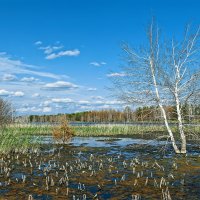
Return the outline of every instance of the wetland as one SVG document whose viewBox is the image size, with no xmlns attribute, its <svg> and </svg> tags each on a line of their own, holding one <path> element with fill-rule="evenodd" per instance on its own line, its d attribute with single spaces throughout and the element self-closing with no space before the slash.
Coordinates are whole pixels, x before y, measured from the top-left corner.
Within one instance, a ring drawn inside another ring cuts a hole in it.
<svg viewBox="0 0 200 200">
<path fill-rule="evenodd" d="M 48 199 L 71 199 L 75 200 L 96 199 L 114 199 L 118 200 L 127 199 L 146 199 L 160 199 L 164 200 L 177 199 L 199 199 L 200 195 L 200 150 L 199 145 L 194 142 L 188 142 L 188 153 L 185 155 L 176 155 L 171 148 L 171 144 L 164 141 L 151 140 L 143 138 L 117 137 L 73 137 L 70 142 L 63 144 L 57 142 L 50 136 L 43 136 L 41 140 L 41 144 L 38 148 L 32 149 L 30 148 L 23 152 L 17 151 L 6 154 L 2 154 L 0 160 L 0 199 L 30 199 L 39 199 L 43 200 Z"/>
</svg>

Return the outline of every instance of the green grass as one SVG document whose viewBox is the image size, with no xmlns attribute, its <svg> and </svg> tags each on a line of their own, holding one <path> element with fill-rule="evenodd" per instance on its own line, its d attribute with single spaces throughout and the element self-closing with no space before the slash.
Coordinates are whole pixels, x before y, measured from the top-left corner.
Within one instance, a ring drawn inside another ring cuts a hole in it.
<svg viewBox="0 0 200 200">
<path fill-rule="evenodd" d="M 27 128 L 23 128 L 16 126 L 18 127 L 1 128 L 0 133 L 0 153 L 6 154 L 12 152 L 10 151 L 26 152 L 30 149 L 35 149 L 39 147 L 40 141 L 40 137 L 35 136 L 33 129 Z"/>
<path fill-rule="evenodd" d="M 157 131 L 157 132 L 161 132 L 165 131 L 165 128 L 161 126 L 139 126 L 121 125 L 96 125 L 94 126 L 81 126 L 73 127 L 75 132 L 75 135 L 80 136 L 115 136 L 120 135 L 129 136 L 139 134 L 143 134 L 148 132 L 151 133 Z"/>
<path fill-rule="evenodd" d="M 75 136 L 81 136 L 85 137 L 90 136 L 111 136 L 122 135 L 129 136 L 138 134 L 155 133 L 166 133 L 166 129 L 165 126 L 155 125 L 144 126 L 140 125 L 118 125 L 109 124 L 105 125 L 101 125 L 83 126 L 75 126 L 71 128 L 75 131 Z M 20 133 L 22 135 L 51 135 L 52 133 L 52 128 L 55 126 L 47 125 L 32 125 L 26 124 L 28 125 L 14 125 L 7 128 L 4 130 L 7 132 L 12 131 L 10 132 L 16 131 Z M 186 126 L 184 131 L 188 134 L 192 134 L 194 133 L 200 135 L 200 126 L 196 126 L 190 127 Z M 178 133 L 177 127 L 175 126 L 171 126 L 172 131 L 176 133 Z"/>
<path fill-rule="evenodd" d="M 16 125 L 12 125 L 4 129 L 6 131 L 12 130 L 10 131 L 17 130 L 19 132 L 21 133 L 19 134 L 25 135 L 29 134 L 34 135 L 32 134 L 37 135 L 47 135 L 51 134 L 52 130 L 52 126 L 48 125 L 38 125 L 22 124 L 14 124 Z"/>
<path fill-rule="evenodd" d="M 111 125 L 107 124 L 109 125 L 102 125 L 82 126 L 75 126 L 71 128 L 74 130 L 76 136 L 105 136 L 126 135 L 130 135 L 141 134 L 149 132 L 161 132 L 165 131 L 165 127 L 163 126 L 155 126 L 157 125 L 151 126 L 141 126 L 121 125 Z M 20 133 L 22 135 L 51 135 L 53 126 L 47 125 L 30 125 L 26 124 L 28 125 L 14 125 L 4 129 L 7 132 L 12 131 L 10 132 L 16 131 Z"/>
</svg>

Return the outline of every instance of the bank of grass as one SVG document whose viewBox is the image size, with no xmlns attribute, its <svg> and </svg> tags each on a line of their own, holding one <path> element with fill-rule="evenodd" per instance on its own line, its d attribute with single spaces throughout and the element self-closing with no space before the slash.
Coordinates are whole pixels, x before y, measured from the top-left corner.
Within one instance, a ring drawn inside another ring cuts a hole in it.
<svg viewBox="0 0 200 200">
<path fill-rule="evenodd" d="M 121 125 L 115 124 L 117 125 L 111 124 L 98 124 L 100 125 L 82 126 L 72 126 L 73 131 L 75 136 L 86 137 L 92 136 L 96 137 L 101 136 L 131 136 L 143 134 L 154 134 L 159 135 L 159 134 L 163 135 L 163 133 L 167 133 L 165 126 L 159 125 L 127 125 L 119 124 Z M 53 130 L 56 126 L 48 125 L 34 125 L 27 124 L 23 125 L 13 125 L 9 127 L 5 128 L 4 132 L 15 132 L 15 131 L 21 135 L 34 135 L 38 136 L 43 135 L 52 135 Z M 200 135 L 200 126 L 196 126 L 188 127 L 190 126 L 185 126 L 185 131 L 187 135 L 194 135 L 192 134 Z M 178 133 L 177 127 L 175 125 L 171 126 L 172 130 L 174 133 Z"/>
<path fill-rule="evenodd" d="M 35 148 L 39 147 L 40 143 L 40 136 L 45 135 L 52 135 L 52 130 L 56 127 L 49 125 L 13 125 L 6 128 L 0 130 L 0 153 L 7 153 L 11 151 L 25 151 L 31 148 Z M 146 138 L 144 137 L 155 139 L 163 136 L 164 135 L 168 135 L 165 126 L 155 125 L 143 125 L 145 126 L 139 125 L 111 125 L 103 125 L 81 126 L 76 126 L 72 127 L 75 136 L 86 137 L 94 136 L 93 137 L 105 136 L 136 137 L 140 136 Z M 187 127 L 186 125 L 185 129 L 186 135 L 191 139 L 198 139 L 199 141 L 200 135 L 200 126 Z M 172 125 L 172 131 L 178 135 L 177 127 Z"/>
<path fill-rule="evenodd" d="M 119 125 L 107 124 L 105 125 L 101 125 L 81 126 L 75 126 L 71 127 L 74 131 L 74 135 L 77 136 L 85 137 L 94 136 L 113 136 L 122 135 L 129 136 L 137 134 L 141 134 L 157 132 L 162 132 L 166 131 L 164 126 L 154 125 L 149 126 L 145 125 L 146 126 L 138 125 Z M 40 136 L 41 135 L 51 135 L 53 130 L 56 126 L 46 125 L 32 125 L 26 124 L 28 125 L 13 125 L 6 128 L 4 128 L 4 132 L 8 132 L 6 133 L 13 132 L 11 133 L 16 132 L 17 134 L 24 135 L 36 135 Z"/>
</svg>

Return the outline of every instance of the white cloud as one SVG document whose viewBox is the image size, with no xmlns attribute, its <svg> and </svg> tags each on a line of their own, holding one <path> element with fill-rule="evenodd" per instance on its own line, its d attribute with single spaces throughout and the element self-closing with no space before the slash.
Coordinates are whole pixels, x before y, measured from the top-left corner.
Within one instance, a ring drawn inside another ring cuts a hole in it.
<svg viewBox="0 0 200 200">
<path fill-rule="evenodd" d="M 38 46 L 43 44 L 42 43 L 41 41 L 40 41 L 36 41 L 34 44 Z"/>
<path fill-rule="evenodd" d="M 68 98 L 55 98 L 51 100 L 53 103 L 72 103 L 73 102 L 72 99 Z"/>
<path fill-rule="evenodd" d="M 68 56 L 77 56 L 81 53 L 80 52 L 78 49 L 73 49 L 75 50 L 71 50 L 61 51 L 57 53 L 53 53 L 46 56 L 45 58 L 49 60 L 54 59 L 59 57 Z"/>
<path fill-rule="evenodd" d="M 107 77 L 124 77 L 128 75 L 126 74 L 122 72 L 123 73 L 113 73 L 107 74 Z"/>
<path fill-rule="evenodd" d="M 100 66 L 101 65 L 97 62 L 91 62 L 90 65 L 96 66 Z"/>
<path fill-rule="evenodd" d="M 24 77 L 20 80 L 23 82 L 29 82 L 38 81 L 39 79 L 32 77 Z"/>
<path fill-rule="evenodd" d="M 90 111 L 91 109 L 91 107 L 89 106 L 80 106 L 80 109 L 83 109 L 78 112 L 81 112 L 82 110 L 86 111 Z"/>
<path fill-rule="evenodd" d="M 44 85 L 42 89 L 55 90 L 66 90 L 66 89 L 68 90 L 78 88 L 78 86 L 72 83 L 63 81 L 59 81 L 52 83 L 48 83 L 45 85 Z"/>
<path fill-rule="evenodd" d="M 77 49 L 71 50 L 67 50 L 59 51 L 59 50 L 64 48 L 64 46 L 59 44 L 61 43 L 60 42 L 56 42 L 56 45 L 41 46 L 42 42 L 40 41 L 38 41 L 34 44 L 39 47 L 38 48 L 39 50 L 43 50 L 43 53 L 47 55 L 46 56 L 45 59 L 50 60 L 60 57 L 67 56 L 78 56 L 80 53 L 81 52 Z M 104 63 L 103 61 L 102 63 Z"/>
<path fill-rule="evenodd" d="M 26 106 L 26 107 L 17 108 L 16 111 L 20 113 L 25 113 L 29 112 L 30 113 L 34 112 L 35 113 L 39 113 L 43 112 L 44 113 L 51 112 L 52 110 L 53 109 L 49 106 L 45 106 L 41 108 L 42 107 L 30 106 L 31 107 Z"/>
<path fill-rule="evenodd" d="M 3 52 L 4 53 L 0 53 L 0 75 L 8 74 L 11 72 L 12 72 L 14 76 L 14 74 L 20 74 L 36 75 L 42 77 L 46 77 L 54 79 L 61 79 L 62 77 L 62 75 L 60 76 L 52 73 L 40 71 L 38 70 L 42 70 L 40 69 L 45 67 L 43 67 L 32 65 L 26 64 L 22 62 L 19 60 L 11 59 L 7 54 Z"/>
<path fill-rule="evenodd" d="M 41 111 L 46 113 L 47 112 L 51 112 L 52 110 L 52 108 L 50 107 L 45 107 L 42 109 L 43 110 Z"/>
<path fill-rule="evenodd" d="M 61 76 L 51 73 L 46 72 L 32 71 L 29 70 L 28 72 L 26 69 L 25 73 L 39 76 L 44 77 L 46 77 L 56 79 L 61 79 L 62 78 L 62 74 Z"/>
<path fill-rule="evenodd" d="M 18 59 L 13 58 L 9 56 L 5 53 L 0 53 L 0 86 L 0 96 L 4 97 L 4 96 L 12 102 L 18 112 L 19 115 L 24 114 L 28 114 L 35 113 L 39 114 L 43 113 L 52 113 L 73 112 L 77 110 L 81 110 L 84 111 L 85 109 L 90 110 L 94 109 L 98 110 L 102 108 L 110 107 L 115 108 L 119 108 L 123 106 L 118 102 L 110 101 L 100 96 L 91 97 L 94 92 L 86 92 L 89 91 L 93 91 L 97 90 L 95 86 L 88 87 L 84 86 L 77 85 L 72 81 L 65 81 L 69 78 L 64 75 L 58 75 L 51 73 L 45 71 L 45 67 L 32 65 L 27 64 Z M 66 96 L 66 92 L 69 95 L 71 96 Z M 102 65 L 104 63 L 98 62 Z M 87 93 L 80 93 L 84 91 Z"/>
<path fill-rule="evenodd" d="M 123 102 L 115 100 L 109 100 L 111 101 L 106 100 L 108 101 L 102 100 L 91 101 L 85 100 L 79 100 L 81 101 L 77 101 L 76 103 L 82 105 L 87 105 L 96 106 L 111 105 L 119 105 L 123 104 Z"/>
<path fill-rule="evenodd" d="M 30 109 L 26 107 L 21 107 L 23 108 L 17 108 L 16 111 L 20 113 L 22 113 L 30 111 Z"/>
<path fill-rule="evenodd" d="M 67 112 L 83 111 L 90 110 L 96 110 L 112 108 L 118 108 L 118 109 L 122 108 L 124 104 L 122 102 L 114 100 L 105 100 L 100 96 L 98 101 L 98 95 L 95 101 L 94 97 L 93 99 L 90 98 L 89 100 L 85 99 L 80 99 L 82 100 L 76 99 L 76 100 L 69 98 L 64 98 L 60 97 L 56 98 L 47 97 L 50 98 L 41 103 L 37 105 L 37 103 L 35 102 L 27 105 L 21 104 L 21 107 L 18 107 L 17 111 L 23 113 L 50 113 L 57 113 L 67 109 Z"/>
<path fill-rule="evenodd" d="M 13 93 L 13 96 L 18 97 L 23 97 L 24 96 L 24 92 L 20 91 L 17 91 Z"/>
<path fill-rule="evenodd" d="M 35 93 L 31 96 L 34 97 L 39 97 L 41 95 L 39 93 Z"/>
<path fill-rule="evenodd" d="M 120 105 L 124 103 L 121 101 L 115 100 L 111 100 L 109 101 L 105 101 L 105 104 L 110 105 Z"/>
<path fill-rule="evenodd" d="M 39 107 L 33 106 L 31 107 L 25 107 L 17 108 L 16 111 L 21 114 L 24 113 L 38 113 L 45 112 L 43 113 L 50 112 L 52 111 L 51 107 L 37 108 Z"/>
<path fill-rule="evenodd" d="M 108 63 L 104 62 L 91 62 L 90 65 L 91 65 L 99 67 L 103 65 L 106 65 Z"/>
<path fill-rule="evenodd" d="M 42 104 L 40 104 L 41 107 L 45 106 L 49 106 L 52 102 L 49 100 L 44 101 Z"/>
<path fill-rule="evenodd" d="M 59 46 L 49 46 L 43 47 L 39 47 L 40 50 L 44 50 L 44 54 L 51 54 L 53 52 L 63 48 L 63 46 L 61 45 Z"/>
<path fill-rule="evenodd" d="M 92 99 L 100 100 L 104 100 L 105 99 L 101 96 L 91 96 Z"/>
<path fill-rule="evenodd" d="M 12 94 L 13 93 L 6 90 L 2 89 L 0 91 L 0 96 L 7 96 Z"/>
<path fill-rule="evenodd" d="M 96 88 L 89 88 L 86 90 L 91 91 L 96 91 L 98 89 Z"/>
<path fill-rule="evenodd" d="M 4 89 L 1 89 L 0 92 L 0 96 L 9 96 L 20 97 L 24 96 L 24 93 L 21 91 L 12 92 L 14 91 L 8 91 Z"/>
<path fill-rule="evenodd" d="M 15 75 L 11 74 L 4 74 L 2 80 L 5 81 L 13 81 L 17 79 L 17 77 Z"/>
<path fill-rule="evenodd" d="M 92 104 L 88 101 L 84 100 L 81 100 L 77 102 L 78 104 L 83 105 L 88 105 Z"/>
</svg>

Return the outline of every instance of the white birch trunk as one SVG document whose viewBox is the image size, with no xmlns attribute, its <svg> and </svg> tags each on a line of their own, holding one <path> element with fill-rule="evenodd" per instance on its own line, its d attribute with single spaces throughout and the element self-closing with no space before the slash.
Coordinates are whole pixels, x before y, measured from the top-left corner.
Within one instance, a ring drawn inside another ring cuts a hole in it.
<svg viewBox="0 0 200 200">
<path fill-rule="evenodd" d="M 181 141 L 181 149 L 180 153 L 186 153 L 186 138 L 184 132 L 182 120 L 182 118 L 180 104 L 180 103 L 178 95 L 177 85 L 176 84 L 175 93 L 176 108 L 178 120 L 178 125 Z"/>
<path fill-rule="evenodd" d="M 155 76 L 154 68 L 153 63 L 153 62 L 150 58 L 150 64 L 152 76 L 154 86 L 155 90 L 158 103 L 159 106 L 161 110 L 161 112 L 163 116 L 165 124 L 166 127 L 172 143 L 172 145 L 174 149 L 175 153 L 181 153 L 176 144 L 174 136 L 170 127 L 167 119 L 166 112 L 164 109 L 163 105 L 162 105 L 158 89 L 157 82 Z"/>
</svg>

